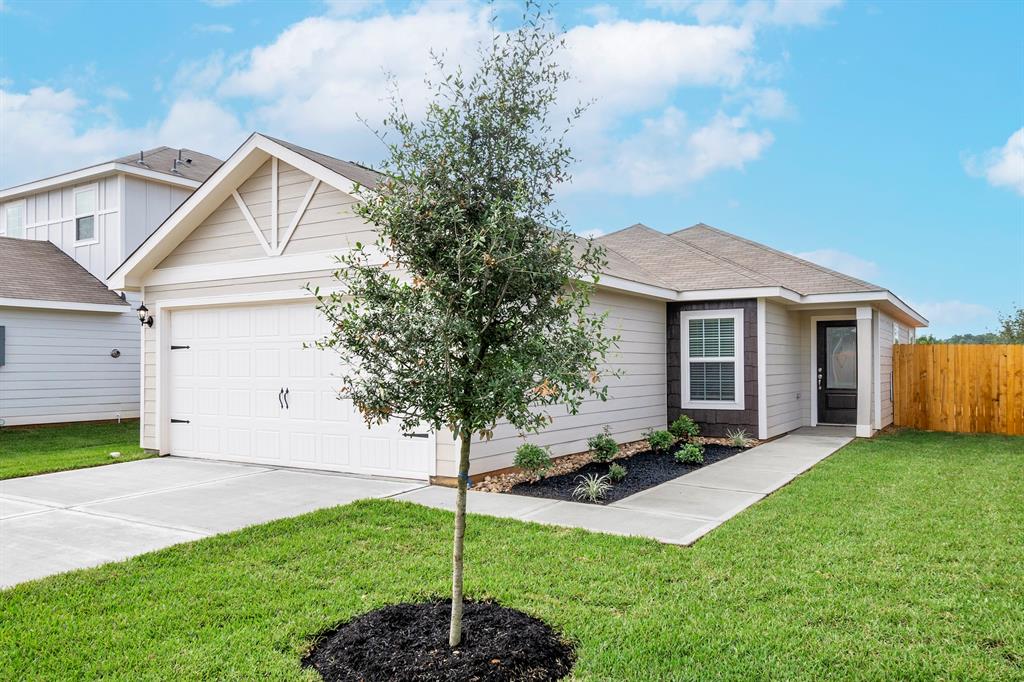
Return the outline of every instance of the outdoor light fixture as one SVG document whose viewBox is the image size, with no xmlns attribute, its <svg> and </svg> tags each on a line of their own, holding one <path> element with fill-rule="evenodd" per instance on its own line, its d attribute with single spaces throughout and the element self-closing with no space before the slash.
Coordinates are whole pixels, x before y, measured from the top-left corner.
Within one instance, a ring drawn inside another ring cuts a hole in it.
<svg viewBox="0 0 1024 682">
<path fill-rule="evenodd" d="M 146 326 L 152 327 L 154 322 L 153 318 L 149 314 L 149 312 L 143 302 L 137 310 L 138 316 L 141 324 Z"/>
</svg>

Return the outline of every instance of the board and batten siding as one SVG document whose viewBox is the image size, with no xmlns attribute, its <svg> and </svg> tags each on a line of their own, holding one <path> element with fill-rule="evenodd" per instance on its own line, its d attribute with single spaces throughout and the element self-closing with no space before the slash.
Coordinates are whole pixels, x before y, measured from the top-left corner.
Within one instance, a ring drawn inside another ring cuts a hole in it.
<svg viewBox="0 0 1024 682">
<path fill-rule="evenodd" d="M 320 252 L 350 248 L 357 242 L 373 243 L 376 232 L 353 212 L 356 199 L 324 183 L 320 183 L 284 251 L 285 255 Z M 163 269 L 213 263 L 263 258 L 266 254 L 233 197 L 229 197 L 172 252 L 156 268 Z M 237 188 L 238 192 L 264 236 L 270 243 L 271 197 L 271 161 L 269 160 Z M 313 180 L 311 176 L 279 161 L 278 227 L 282 235 L 289 226 Z"/>
<path fill-rule="evenodd" d="M 124 186 L 123 233 L 123 251 L 121 260 L 127 257 L 192 193 L 192 189 L 124 175 Z"/>
<path fill-rule="evenodd" d="M 766 385 L 767 437 L 774 437 L 809 424 L 808 382 L 804 379 L 809 375 L 809 343 L 805 343 L 805 327 L 810 321 L 798 311 L 767 300 L 764 307 L 765 315 L 765 377 Z"/>
<path fill-rule="evenodd" d="M 5 366 L 0 366 L 0 418 L 9 426 L 13 425 L 130 418 L 139 416 L 140 361 L 139 324 L 134 312 L 126 306 L 126 313 L 98 313 L 19 308 L 0 308 L 0 326 L 5 326 L 6 346 Z M 115 348 L 121 353 L 116 359 L 110 354 Z"/>
<path fill-rule="evenodd" d="M 494 430 L 494 437 L 486 441 L 475 440 L 471 452 L 471 476 L 512 466 L 516 449 L 526 441 L 549 449 L 551 455 L 556 457 L 588 450 L 586 440 L 599 433 L 607 426 L 613 438 L 622 443 L 641 439 L 648 430 L 665 428 L 667 421 L 667 404 L 665 388 L 666 355 L 664 351 L 665 327 L 665 303 L 599 288 L 592 297 L 590 310 L 598 314 L 607 312 L 606 333 L 620 335 L 618 347 L 609 354 L 607 367 L 622 371 L 621 377 L 608 377 L 609 397 L 607 401 L 592 398 L 585 401 L 575 415 L 569 414 L 564 406 L 554 405 L 544 409 L 553 419 L 553 423 L 537 434 L 521 434 L 509 424 L 501 423 Z M 453 434 L 447 430 L 437 435 L 437 476 L 457 476 L 458 444 Z"/>
</svg>

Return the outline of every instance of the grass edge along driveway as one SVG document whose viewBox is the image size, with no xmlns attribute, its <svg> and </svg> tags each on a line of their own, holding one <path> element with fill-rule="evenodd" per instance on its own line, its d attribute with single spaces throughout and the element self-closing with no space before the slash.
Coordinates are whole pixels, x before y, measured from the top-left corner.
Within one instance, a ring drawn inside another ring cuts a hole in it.
<svg viewBox="0 0 1024 682">
<path fill-rule="evenodd" d="M 110 422 L 8 427 L 0 428 L 0 480 L 44 473 L 49 473 L 141 459 L 149 457 L 139 445 L 139 419 L 130 419 L 115 423 Z M 121 452 L 120 458 L 110 458 L 110 452 Z"/>
<path fill-rule="evenodd" d="M 467 586 L 471 598 L 493 598 L 547 620 L 577 644 L 576 679 L 1019 679 L 1024 677 L 1024 548 L 1023 438 L 905 432 L 853 443 L 689 548 L 479 516 L 472 517 L 467 534 Z M 450 513 L 393 501 L 370 501 L 321 511 L 155 552 L 123 562 L 32 582 L 0 594 L 0 679 L 315 679 L 297 663 L 314 634 L 342 620 L 383 605 L 448 592 Z"/>
</svg>

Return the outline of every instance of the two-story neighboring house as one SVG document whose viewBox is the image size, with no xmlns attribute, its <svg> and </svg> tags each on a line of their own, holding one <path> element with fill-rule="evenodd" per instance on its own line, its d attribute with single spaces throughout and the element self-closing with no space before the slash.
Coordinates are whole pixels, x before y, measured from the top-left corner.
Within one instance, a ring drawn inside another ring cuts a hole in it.
<svg viewBox="0 0 1024 682">
<path fill-rule="evenodd" d="M 140 322 L 136 309 L 138 301 L 117 295 L 106 287 L 108 275 L 144 241 L 222 162 L 217 158 L 191 150 L 161 147 L 0 191 L 0 424 L 13 425 L 138 417 L 140 409 Z"/>
</svg>

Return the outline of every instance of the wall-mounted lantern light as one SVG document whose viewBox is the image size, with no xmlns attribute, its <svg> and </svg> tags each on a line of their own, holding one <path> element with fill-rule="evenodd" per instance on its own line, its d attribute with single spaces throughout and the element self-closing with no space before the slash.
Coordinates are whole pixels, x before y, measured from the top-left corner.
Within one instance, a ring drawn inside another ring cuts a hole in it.
<svg viewBox="0 0 1024 682">
<path fill-rule="evenodd" d="M 154 322 L 153 318 L 149 314 L 149 312 L 143 302 L 137 310 L 138 316 L 141 324 L 147 326 L 152 327 Z"/>
</svg>

